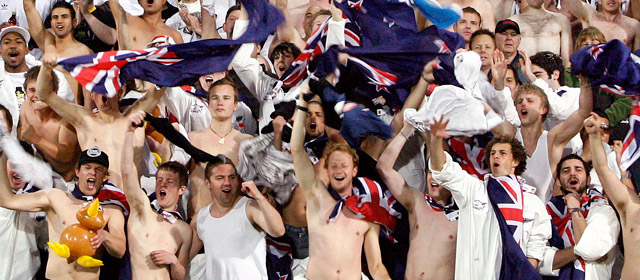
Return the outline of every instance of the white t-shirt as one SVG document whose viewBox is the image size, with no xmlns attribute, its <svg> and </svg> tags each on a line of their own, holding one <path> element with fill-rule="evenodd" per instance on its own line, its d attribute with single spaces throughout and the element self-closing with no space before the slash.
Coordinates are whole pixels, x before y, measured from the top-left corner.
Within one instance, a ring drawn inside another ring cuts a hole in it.
<svg viewBox="0 0 640 280">
<path fill-rule="evenodd" d="M 22 104 L 26 99 L 26 90 L 24 89 L 25 73 L 27 72 L 22 72 L 18 73 L 7 73 L 11 79 L 14 88 L 13 93 L 14 91 L 18 102 L 18 109 L 20 109 Z"/>
</svg>

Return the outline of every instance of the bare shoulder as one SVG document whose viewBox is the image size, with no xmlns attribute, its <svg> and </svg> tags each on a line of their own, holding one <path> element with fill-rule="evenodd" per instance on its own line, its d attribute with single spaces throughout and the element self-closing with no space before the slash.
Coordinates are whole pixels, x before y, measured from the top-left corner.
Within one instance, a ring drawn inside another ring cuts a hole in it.
<svg viewBox="0 0 640 280">
<path fill-rule="evenodd" d="M 124 217 L 124 215 L 121 208 L 115 205 L 101 205 L 105 212 L 109 217 L 120 216 Z"/>
<path fill-rule="evenodd" d="M 238 140 L 238 143 L 240 143 L 246 140 L 252 139 L 255 137 L 252 135 L 243 133 L 238 131 L 239 133 L 236 139 Z"/>
<path fill-rule="evenodd" d="M 193 232 L 193 230 L 191 226 L 185 222 L 181 220 L 178 220 L 174 225 L 174 226 L 180 234 L 181 238 L 182 236 L 183 241 L 190 240 Z"/>
<path fill-rule="evenodd" d="M 624 24 L 630 27 L 636 28 L 640 28 L 640 21 L 637 20 L 637 19 L 627 16 L 623 15 L 622 19 Z"/>
<path fill-rule="evenodd" d="M 553 20 L 561 24 L 567 23 L 568 24 L 570 23 L 569 19 L 565 15 L 561 13 L 553 12 L 548 11 L 548 12 L 551 16 Z"/>
</svg>

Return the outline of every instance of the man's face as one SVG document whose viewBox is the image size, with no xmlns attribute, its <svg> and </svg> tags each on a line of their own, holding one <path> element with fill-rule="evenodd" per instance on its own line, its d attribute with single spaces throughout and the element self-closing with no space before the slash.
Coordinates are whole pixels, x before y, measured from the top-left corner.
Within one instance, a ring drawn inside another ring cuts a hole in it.
<svg viewBox="0 0 640 280">
<path fill-rule="evenodd" d="M 535 64 L 531 64 L 532 72 L 536 78 L 544 80 L 547 84 L 551 84 L 552 80 L 551 82 L 552 77 L 548 75 L 548 73 L 541 67 Z"/>
<path fill-rule="evenodd" d="M 584 194 L 589 183 L 589 177 L 583 164 L 581 160 L 575 159 L 570 159 L 564 161 L 558 175 L 559 181 L 560 179 L 561 190 L 565 191 L 574 191 L 578 194 Z"/>
<path fill-rule="evenodd" d="M 328 164 L 327 172 L 329 176 L 331 186 L 339 193 L 350 192 L 352 187 L 352 179 L 356 176 L 357 172 L 357 166 L 354 166 L 353 161 L 353 157 L 349 153 L 341 151 L 335 151 L 327 158 Z"/>
<path fill-rule="evenodd" d="M 75 169 L 78 180 L 78 186 L 85 195 L 89 195 L 94 196 L 100 189 L 102 185 L 107 179 L 107 173 L 108 169 L 103 165 L 97 163 L 89 162 L 90 163 L 85 163 Z"/>
<path fill-rule="evenodd" d="M 95 104 L 99 111 L 107 112 L 108 111 L 119 110 L 118 104 L 119 96 L 119 95 L 110 98 L 103 94 L 95 93 L 96 92 L 91 92 L 91 96 L 92 100 Z"/>
<path fill-rule="evenodd" d="M 205 183 L 211 192 L 212 199 L 218 202 L 222 206 L 227 207 L 231 207 L 236 199 L 240 194 L 240 181 L 235 169 L 231 164 L 222 164 L 216 166 L 211 170 L 211 174 L 209 178 L 206 178 Z"/>
<path fill-rule="evenodd" d="M 2 44 L 0 48 L 0 52 L 4 61 L 5 65 L 5 69 L 10 72 L 23 72 L 27 70 L 25 60 L 25 56 L 28 52 L 27 44 L 24 39 L 21 35 L 15 32 L 11 32 L 6 34 L 2 39 Z"/>
<path fill-rule="evenodd" d="M 494 50 L 496 46 L 494 40 L 488 35 L 477 35 L 474 39 L 470 46 L 471 50 L 477 53 L 480 55 L 481 61 L 481 65 L 484 67 L 490 67 L 492 62 L 491 55 Z"/>
<path fill-rule="evenodd" d="M 512 98 L 513 99 L 515 98 L 515 94 L 518 88 L 518 86 L 515 75 L 514 71 L 511 69 L 507 69 L 504 81 L 504 85 L 510 89 Z"/>
<path fill-rule="evenodd" d="M 225 77 L 225 72 L 218 72 L 216 73 L 215 73 L 204 75 L 199 78 L 200 84 L 205 92 L 209 91 L 211 85 L 215 82 Z"/>
<path fill-rule="evenodd" d="M 311 34 L 311 26 L 314 15 L 319 12 L 322 8 L 318 6 L 314 5 L 315 6 L 310 6 L 305 12 L 304 20 L 303 21 L 302 25 L 304 29 L 306 34 L 306 38 L 308 39 Z"/>
<path fill-rule="evenodd" d="M 287 51 L 283 51 L 283 52 L 277 54 L 273 56 L 273 63 L 277 77 L 281 77 L 290 66 L 294 60 L 295 58 L 291 52 Z"/>
<path fill-rule="evenodd" d="M 228 38 L 231 38 L 231 31 L 232 31 L 235 24 L 235 21 L 239 18 L 240 14 L 240 10 L 236 10 L 232 12 L 231 12 L 225 21 L 225 22 L 223 25 L 223 31 L 228 34 Z"/>
<path fill-rule="evenodd" d="M 27 102 L 29 102 L 29 104 L 34 110 L 39 111 L 49 107 L 47 103 L 40 101 L 36 91 L 36 83 L 35 79 L 30 81 L 26 83 L 26 88 Z"/>
<path fill-rule="evenodd" d="M 542 121 L 542 116 L 547 113 L 547 109 L 543 106 L 541 97 L 534 93 L 528 92 L 523 92 L 518 95 L 515 100 L 516 104 L 516 109 L 520 118 L 522 125 L 526 125 L 534 123 L 539 120 Z"/>
<path fill-rule="evenodd" d="M 175 210 L 180 197 L 186 190 L 186 186 L 180 185 L 180 181 L 178 173 L 167 170 L 159 170 L 156 175 L 156 195 L 159 204 L 161 208 L 166 210 L 173 211 Z"/>
<path fill-rule="evenodd" d="M 163 7 L 166 2 L 166 0 L 138 0 L 139 4 L 143 7 L 145 15 L 146 14 L 153 14 L 157 13 L 162 12 Z"/>
<path fill-rule="evenodd" d="M 461 17 L 454 26 L 454 31 L 459 34 L 464 38 L 467 43 L 470 39 L 473 33 L 481 28 L 480 17 L 474 13 L 464 13 L 462 19 Z"/>
<path fill-rule="evenodd" d="M 72 32 L 75 21 L 71 16 L 71 12 L 66 8 L 59 8 L 52 9 L 51 16 L 51 26 L 55 34 L 58 38 L 62 38 L 66 36 Z"/>
<path fill-rule="evenodd" d="M 326 15 L 318 15 L 309 26 L 309 34 L 313 34 L 328 18 L 330 16 Z"/>
<path fill-rule="evenodd" d="M 491 172 L 493 176 L 505 176 L 513 173 L 515 168 L 519 163 L 514 160 L 512 152 L 511 145 L 507 143 L 497 143 L 492 146 L 489 159 Z"/>
<path fill-rule="evenodd" d="M 515 30 L 511 29 L 508 29 L 503 32 L 495 34 L 496 40 L 496 47 L 501 51 L 506 54 L 513 54 L 517 52 L 520 42 L 521 38 L 519 34 Z"/>
<path fill-rule="evenodd" d="M 319 104 L 315 103 L 308 104 L 308 110 L 306 122 L 305 127 L 307 134 L 312 137 L 317 137 L 323 134 L 325 130 L 324 119 L 324 113 L 322 108 Z"/>
<path fill-rule="evenodd" d="M 623 0 L 606 0 L 602 2 L 601 3 L 604 11 L 605 11 L 612 14 L 618 13 L 620 12 L 620 8 L 622 1 Z"/>
<path fill-rule="evenodd" d="M 237 103 L 235 100 L 235 92 L 232 86 L 228 85 L 219 85 L 212 89 L 209 98 L 209 109 L 213 117 L 217 119 L 226 119 L 230 118 L 233 114 L 237 107 Z"/>
<path fill-rule="evenodd" d="M 438 201 L 443 201 L 441 200 L 447 201 L 452 197 L 451 192 L 437 183 L 433 178 L 431 172 L 427 172 L 427 191 L 430 196 L 435 200 Z"/>
<path fill-rule="evenodd" d="M 23 188 L 26 184 L 26 182 L 22 180 L 21 176 L 14 171 L 9 161 L 6 162 L 7 173 L 10 183 L 12 190 L 17 191 Z"/>
</svg>

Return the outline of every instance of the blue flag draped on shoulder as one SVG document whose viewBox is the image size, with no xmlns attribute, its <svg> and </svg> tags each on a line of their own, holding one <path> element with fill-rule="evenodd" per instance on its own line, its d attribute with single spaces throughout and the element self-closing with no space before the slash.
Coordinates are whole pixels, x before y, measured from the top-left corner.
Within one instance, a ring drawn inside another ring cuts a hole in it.
<svg viewBox="0 0 640 280">
<path fill-rule="evenodd" d="M 181 86 L 195 83 L 200 76 L 216 72 L 225 71 L 240 46 L 244 43 L 263 41 L 283 21 L 284 17 L 277 9 L 264 0 L 241 0 L 249 15 L 249 25 L 246 32 L 236 40 L 209 39 L 190 43 L 165 46 L 140 50 L 127 50 L 111 51 L 76 57 L 60 59 L 57 63 L 70 72 L 73 77 L 88 90 L 112 97 L 119 91 L 127 78 L 136 78 L 154 83 L 159 86 Z"/>
</svg>

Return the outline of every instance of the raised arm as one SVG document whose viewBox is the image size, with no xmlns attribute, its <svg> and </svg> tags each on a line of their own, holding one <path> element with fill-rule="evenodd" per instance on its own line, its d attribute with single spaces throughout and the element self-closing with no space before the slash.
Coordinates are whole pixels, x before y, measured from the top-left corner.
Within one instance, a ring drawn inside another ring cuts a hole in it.
<svg viewBox="0 0 640 280">
<path fill-rule="evenodd" d="M 590 13 L 595 12 L 595 11 L 589 4 L 585 3 L 580 0 L 565 0 L 561 3 L 568 9 L 570 13 L 577 17 L 580 20 L 588 22 Z"/>
<path fill-rule="evenodd" d="M 216 17 L 215 12 L 212 16 L 207 9 L 203 6 L 202 8 L 201 6 L 202 29 L 202 39 L 221 39 L 221 37 L 217 30 L 216 21 Z"/>
<path fill-rule="evenodd" d="M 443 146 L 444 142 L 444 138 L 449 136 L 445 133 L 445 129 L 449 121 L 449 120 L 444 121 L 444 116 L 440 116 L 440 120 L 435 120 L 431 127 L 430 147 L 431 149 L 430 153 L 431 157 L 429 163 L 430 169 L 434 171 L 442 171 L 443 168 L 446 161 L 446 157 Z"/>
<path fill-rule="evenodd" d="M 124 10 L 120 5 L 118 0 L 111 0 L 107 2 L 109 3 L 111 12 L 114 18 L 116 25 L 116 29 L 117 41 L 119 45 L 120 49 L 131 49 L 129 40 L 130 36 L 129 35 L 130 31 L 128 14 Z"/>
<path fill-rule="evenodd" d="M 3 154 L 0 159 L 0 207 L 2 207 L 18 211 L 35 212 L 45 211 L 50 205 L 46 192 L 42 190 L 34 193 L 27 193 L 19 195 L 15 195 L 12 191 L 7 172 L 7 157 Z M 55 189 L 54 189 L 51 191 L 60 191 Z"/>
<path fill-rule="evenodd" d="M 117 40 L 117 34 L 116 29 L 109 26 L 104 23 L 94 16 L 92 13 L 95 8 L 94 4 L 92 0 L 75 0 L 79 7 L 79 11 L 84 19 L 88 24 L 90 28 L 103 43 L 110 45 L 114 45 Z"/>
<path fill-rule="evenodd" d="M 379 238 L 380 226 L 373 223 L 369 223 L 369 228 L 364 237 L 364 249 L 367 263 L 369 271 L 373 279 L 377 280 L 380 279 L 391 279 L 385 267 L 382 262 L 380 247 L 379 242 Z"/>
<path fill-rule="evenodd" d="M 242 183 L 242 187 L 241 190 L 250 197 L 254 199 L 249 203 L 246 209 L 248 218 L 254 224 L 258 226 L 268 234 L 276 238 L 285 234 L 285 227 L 282 218 L 278 212 L 269 202 L 261 192 L 257 188 L 257 187 L 253 181 L 247 181 Z"/>
<path fill-rule="evenodd" d="M 580 87 L 579 106 L 578 110 L 574 112 L 563 122 L 551 129 L 548 134 L 548 139 L 551 148 L 549 151 L 549 162 L 551 166 L 556 166 L 562 155 L 563 149 L 567 144 L 581 129 L 584 121 L 589 115 L 592 110 L 593 106 L 592 88 L 588 79 L 584 77 L 580 77 Z M 556 175 L 554 171 L 554 176 Z"/>
<path fill-rule="evenodd" d="M 29 26 L 29 32 L 36 43 L 39 47 L 44 49 L 45 41 L 45 36 L 53 36 L 44 28 L 43 21 L 35 6 L 35 0 L 23 0 L 24 11 L 27 18 L 27 22 Z"/>
<path fill-rule="evenodd" d="M 127 200 L 131 208 L 131 219 L 138 219 L 137 222 L 144 222 L 150 212 L 155 215 L 152 211 L 150 206 L 150 201 L 140 186 L 138 173 L 134 162 L 133 139 L 135 130 L 141 128 L 136 126 L 143 123 L 143 120 L 146 114 L 142 111 L 137 111 L 128 117 L 128 123 L 123 145 L 121 160 L 121 170 L 123 183 L 123 188 Z"/>
<path fill-rule="evenodd" d="M 40 69 L 36 84 L 36 89 L 39 99 L 40 100 L 46 103 L 59 115 L 64 119 L 77 128 L 83 125 L 83 117 L 89 116 L 89 112 L 79 105 L 68 102 L 60 97 L 53 91 L 52 80 L 52 68 L 45 62 Z"/>
<path fill-rule="evenodd" d="M 151 113 L 161 99 L 165 92 L 166 88 L 165 86 L 158 90 L 155 85 L 149 82 L 144 82 L 146 92 L 144 96 L 138 100 L 129 108 L 125 114 L 127 116 L 133 113 L 137 113 L 138 111 L 142 111 L 146 112 Z"/>
<path fill-rule="evenodd" d="M 607 159 L 601 140 L 600 129 L 600 123 L 594 118 L 591 117 L 584 121 L 585 128 L 589 136 L 592 154 L 592 163 L 595 170 L 606 194 L 620 215 L 622 220 L 626 217 L 627 211 L 627 206 L 632 202 L 639 204 L 640 202 L 636 194 L 630 189 L 625 186 L 617 177 L 613 171 L 609 168 Z"/>
<path fill-rule="evenodd" d="M 415 129 L 411 125 L 405 124 L 401 131 L 399 132 L 387 146 L 384 151 L 380 156 L 377 163 L 376 168 L 380 176 L 391 192 L 394 197 L 406 208 L 408 212 L 412 212 L 414 207 L 414 197 L 423 195 L 415 189 L 408 186 L 404 178 L 394 169 L 394 165 L 401 150 L 409 137 Z"/>
<path fill-rule="evenodd" d="M 570 57 L 572 50 L 572 34 L 571 27 L 569 19 L 565 15 L 559 14 L 556 18 L 558 19 L 560 24 L 562 28 L 561 34 L 561 47 L 560 52 L 563 62 L 563 67 L 569 67 L 571 63 L 570 62 Z"/>
<path fill-rule="evenodd" d="M 305 49 L 306 43 L 301 37 L 297 30 L 295 29 L 290 15 L 287 7 L 288 3 L 288 0 L 276 0 L 276 6 L 283 14 L 286 20 L 277 28 L 277 35 L 279 39 L 283 41 L 292 43 L 296 45 L 300 50 Z"/>
</svg>

